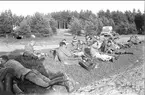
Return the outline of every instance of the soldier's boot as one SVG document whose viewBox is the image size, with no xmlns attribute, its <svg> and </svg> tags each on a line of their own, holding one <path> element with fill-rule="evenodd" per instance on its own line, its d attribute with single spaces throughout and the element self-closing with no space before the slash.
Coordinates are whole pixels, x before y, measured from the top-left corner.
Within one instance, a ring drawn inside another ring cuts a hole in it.
<svg viewBox="0 0 145 95">
<path fill-rule="evenodd" d="M 18 87 L 18 86 L 15 80 L 13 83 L 13 92 L 18 95 L 23 94 L 25 93 Z"/>
</svg>

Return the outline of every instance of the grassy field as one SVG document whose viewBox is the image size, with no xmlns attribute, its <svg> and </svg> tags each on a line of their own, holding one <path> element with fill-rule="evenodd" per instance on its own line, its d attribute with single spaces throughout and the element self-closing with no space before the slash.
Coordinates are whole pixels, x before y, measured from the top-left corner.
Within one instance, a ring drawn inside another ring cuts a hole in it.
<svg viewBox="0 0 145 95">
<path fill-rule="evenodd" d="M 134 55 L 121 55 L 118 60 L 117 60 L 114 62 L 102 62 L 98 61 L 98 68 L 95 69 L 89 72 L 81 67 L 77 65 L 67 66 L 65 66 L 65 70 L 64 71 L 72 78 L 77 82 L 80 84 L 77 84 L 81 87 L 83 87 L 89 85 L 89 84 L 104 78 L 107 77 L 117 74 L 126 70 L 129 69 L 136 67 L 138 65 L 143 64 L 143 57 L 145 49 L 145 47 L 144 49 L 145 44 L 140 45 L 136 46 L 135 46 L 129 49 L 126 49 L 126 51 L 129 51 L 134 53 Z M 49 46 L 54 45 L 58 45 L 58 44 L 61 40 L 65 38 L 69 44 L 70 41 L 71 43 L 72 37 L 73 36 L 65 36 L 61 34 L 61 35 L 54 36 L 50 38 L 37 38 L 32 40 L 35 40 L 36 42 L 36 46 L 40 46 L 44 45 L 44 44 Z M 18 40 L 11 38 L 10 39 L 0 38 L 0 47 L 2 47 L 4 45 L 8 45 L 9 48 L 8 49 L 14 46 L 21 45 L 23 45 L 27 43 L 32 39 L 26 39 Z M 131 35 L 128 35 L 126 36 L 123 35 L 119 37 L 122 39 L 118 40 L 120 42 L 124 42 L 128 40 Z M 145 40 L 144 36 L 139 36 L 139 39 L 143 40 L 144 38 Z M 40 50 L 43 52 L 47 52 L 48 50 L 46 49 L 44 50 Z M 84 37 L 77 37 L 80 39 L 84 40 Z M 5 53 L 7 52 L 1 52 L 0 55 Z M 138 63 L 137 61 L 138 59 Z"/>
<path fill-rule="evenodd" d="M 69 31 L 66 29 L 58 29 L 57 32 L 58 30 L 58 34 L 51 37 L 49 37 L 37 38 L 37 37 L 34 39 L 31 38 L 18 40 L 13 38 L 5 39 L 7 38 L 0 38 L 0 44 L 10 44 L 19 45 L 23 45 L 27 43 L 32 40 L 35 40 L 37 42 L 36 45 L 44 45 L 42 44 L 49 45 L 54 45 L 58 44 L 61 40 L 65 38 L 66 39 L 68 43 L 70 43 L 73 37 L 74 36 L 65 36 L 66 31 Z M 121 35 L 119 40 L 117 41 L 122 42 L 123 42 L 127 40 L 128 40 L 131 35 Z M 138 36 L 141 40 L 145 39 L 145 35 L 138 35 Z M 85 38 L 81 36 L 78 36 L 78 39 L 85 40 Z"/>
<path fill-rule="evenodd" d="M 35 50 L 43 49 L 47 49 L 54 48 L 58 47 L 59 42 L 63 39 L 65 38 L 67 41 L 67 43 L 70 43 L 71 42 L 73 37 L 71 36 L 64 36 L 63 33 L 61 34 L 59 34 L 49 38 L 47 37 L 43 38 L 39 38 L 31 39 L 32 38 L 26 39 L 22 39 L 20 40 L 12 38 L 7 39 L 5 38 L 0 38 L 0 52 L 7 51 L 12 51 L 16 49 L 24 49 L 24 45 L 31 41 L 32 40 L 34 40 L 36 43 L 34 47 Z M 120 43 L 125 43 L 129 38 L 131 35 L 121 35 L 119 40 L 116 41 Z M 140 40 L 144 40 L 145 38 L 145 36 L 141 35 L 138 35 L 138 36 Z M 81 38 L 79 35 L 78 39 L 82 40 L 86 39 L 85 38 L 81 36 Z"/>
<path fill-rule="evenodd" d="M 98 68 L 93 69 L 92 71 L 88 71 L 78 65 L 66 65 L 63 69 L 62 71 L 64 72 L 75 81 L 79 83 L 78 84 L 77 87 L 81 87 L 81 88 L 91 84 L 95 82 L 105 78 L 109 78 L 111 76 L 118 75 L 118 74 L 126 71 L 127 70 L 132 69 L 143 64 L 145 59 L 143 55 L 144 55 L 145 47 L 144 49 L 145 43 L 144 43 L 137 46 L 132 46 L 134 47 L 124 50 L 126 51 L 135 53 L 132 55 L 127 54 L 125 55 L 120 55 L 119 59 L 113 62 L 106 62 L 96 61 L 98 65 Z M 47 69 L 49 68 L 50 69 L 56 71 L 61 68 L 61 66 L 59 62 L 58 65 L 56 65 L 53 61 L 48 59 L 49 60 L 45 60 L 45 61 L 47 64 L 51 64 L 51 66 L 49 65 Z M 29 85 L 25 85 L 25 88 L 29 88 L 33 89 L 34 92 L 38 92 L 40 91 L 42 92 L 43 90 L 38 89 L 34 91 L 35 87 L 33 87 Z"/>
</svg>

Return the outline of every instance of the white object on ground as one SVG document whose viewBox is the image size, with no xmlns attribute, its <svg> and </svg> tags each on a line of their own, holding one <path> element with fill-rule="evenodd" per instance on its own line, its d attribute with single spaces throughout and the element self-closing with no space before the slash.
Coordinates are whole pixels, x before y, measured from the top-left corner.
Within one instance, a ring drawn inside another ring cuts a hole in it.
<svg viewBox="0 0 145 95">
<path fill-rule="evenodd" d="M 108 61 L 114 57 L 104 54 L 96 53 L 95 52 L 95 57 L 98 58 L 102 59 L 104 61 Z"/>
<path fill-rule="evenodd" d="M 36 38 L 36 36 L 35 35 L 31 35 L 32 38 Z"/>
<path fill-rule="evenodd" d="M 96 65 L 95 68 L 98 68 L 98 65 Z"/>
<path fill-rule="evenodd" d="M 78 56 L 80 56 L 84 55 L 84 52 L 75 52 L 74 54 Z"/>
</svg>

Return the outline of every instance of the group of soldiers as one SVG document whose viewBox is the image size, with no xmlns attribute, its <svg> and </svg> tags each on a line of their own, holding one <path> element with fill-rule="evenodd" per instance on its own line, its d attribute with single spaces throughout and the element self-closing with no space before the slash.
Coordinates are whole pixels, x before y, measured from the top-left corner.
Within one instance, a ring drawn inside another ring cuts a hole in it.
<svg viewBox="0 0 145 95">
<path fill-rule="evenodd" d="M 24 93 L 18 85 L 18 81 L 25 82 L 23 81 L 28 81 L 40 87 L 47 89 L 51 89 L 56 90 L 52 87 L 55 85 L 60 85 L 65 87 L 68 92 L 72 92 L 74 89 L 74 84 L 72 80 L 64 73 L 63 72 L 59 72 L 55 73 L 50 71 L 48 72 L 47 73 L 43 65 L 44 64 L 38 63 L 30 63 L 27 67 L 24 65 L 28 63 L 22 63 L 14 58 L 10 58 L 9 55 L 3 55 L 1 56 L 0 57 L 0 93 L 3 92 L 8 92 L 12 94 L 24 94 Z M 35 45 L 35 41 L 31 41 L 31 42 L 25 45 L 25 49 L 23 53 L 20 53 L 20 54 L 23 58 L 27 58 L 26 60 L 28 59 L 35 60 L 40 62 L 44 60 L 45 58 L 40 56 L 42 55 L 41 52 L 39 52 L 35 51 L 33 46 Z M 40 68 L 41 69 L 40 71 L 34 68 L 31 69 L 31 66 L 30 68 L 28 67 L 32 65 L 36 65 L 35 66 Z"/>
<path fill-rule="evenodd" d="M 113 62 L 119 58 L 119 54 L 132 54 L 134 53 L 123 51 L 119 51 L 122 49 L 129 48 L 133 45 L 135 45 L 141 43 L 141 42 L 137 36 L 135 35 L 134 35 L 130 37 L 130 39 L 126 42 L 128 43 L 123 44 L 119 43 L 114 39 L 110 37 L 111 38 L 107 38 L 99 36 L 87 36 L 85 37 L 85 41 L 76 39 L 78 38 L 76 37 L 78 36 L 74 36 L 71 43 L 67 43 L 66 39 L 64 39 L 60 42 L 59 47 L 60 48 L 56 49 L 56 58 L 54 59 L 58 60 L 64 64 L 70 65 L 75 64 L 80 65 L 86 69 L 89 70 L 91 66 L 91 70 L 93 68 L 97 68 L 97 66 L 96 62 L 93 62 L 94 59 L 97 60 L 105 62 Z M 77 61 L 78 60 L 80 61 Z"/>
<path fill-rule="evenodd" d="M 127 44 L 123 44 L 117 43 L 114 39 L 110 38 L 104 39 L 106 38 L 102 38 L 99 36 L 87 36 L 85 37 L 85 41 L 81 40 L 78 40 L 77 36 L 74 36 L 71 43 L 67 43 L 66 39 L 64 39 L 59 43 L 59 47 L 53 50 L 53 56 L 54 62 L 59 61 L 61 64 L 66 65 L 78 65 L 88 70 L 95 68 L 97 68 L 97 64 L 93 61 L 91 60 L 96 59 L 104 62 L 108 61 L 113 62 L 113 61 L 118 59 L 119 57 L 120 56 L 116 55 L 121 48 L 127 48 L 134 44 L 136 44 L 140 43 L 140 40 L 136 37 L 138 36 L 132 36 L 128 42 Z M 60 72 L 53 74 L 53 72 L 50 73 L 54 76 L 51 78 L 47 77 L 36 69 L 31 69 L 27 68 L 21 63 L 14 59 L 9 59 L 8 55 L 4 55 L 0 56 L 0 91 L 6 91 L 18 94 L 23 92 L 17 85 L 16 81 L 14 80 L 19 79 L 22 81 L 27 80 L 35 84 L 36 85 L 46 88 L 46 89 L 53 85 L 58 84 L 65 86 L 68 92 L 72 92 L 74 90 L 73 83 L 64 73 Z M 37 60 L 44 60 L 45 58 L 46 57 L 41 57 L 42 53 L 34 51 L 33 45 L 36 43 L 33 41 L 31 42 L 25 46 L 25 50 L 22 55 L 24 56 L 22 57 L 28 57 Z"/>
</svg>

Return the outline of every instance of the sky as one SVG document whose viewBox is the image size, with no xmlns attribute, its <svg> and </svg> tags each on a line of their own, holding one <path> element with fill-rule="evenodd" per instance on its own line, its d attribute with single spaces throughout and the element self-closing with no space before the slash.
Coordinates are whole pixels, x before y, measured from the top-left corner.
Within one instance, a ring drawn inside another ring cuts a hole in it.
<svg viewBox="0 0 145 95">
<path fill-rule="evenodd" d="M 32 15 L 36 12 L 38 12 L 46 14 L 48 13 L 61 11 L 65 10 L 76 11 L 80 12 L 82 10 L 91 10 L 92 12 L 96 14 L 98 11 L 102 10 L 106 11 L 108 8 L 110 11 L 114 11 L 118 10 L 123 12 L 127 10 L 133 11 L 131 10 L 135 9 L 137 10 L 139 9 L 143 14 L 144 10 L 144 7 L 145 1 L 0 1 L 0 13 L 6 10 L 10 9 L 12 12 L 13 13 L 17 15 L 21 15 L 25 16 L 28 15 Z"/>
</svg>

